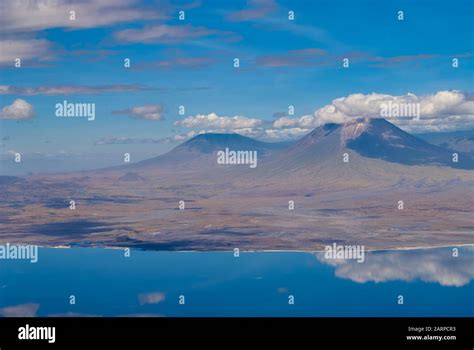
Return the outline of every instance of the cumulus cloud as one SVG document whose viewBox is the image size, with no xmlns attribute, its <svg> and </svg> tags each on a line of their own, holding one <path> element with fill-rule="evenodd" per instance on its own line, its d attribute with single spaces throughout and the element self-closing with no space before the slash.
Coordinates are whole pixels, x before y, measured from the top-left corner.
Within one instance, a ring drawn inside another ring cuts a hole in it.
<svg viewBox="0 0 474 350">
<path fill-rule="evenodd" d="M 86 0 L 82 1 L 60 0 L 44 0 L 40 1 L 18 0 L 13 1 L 0 1 L 0 13 L 9 14 L 1 17 L 0 23 L 3 31 L 10 32 L 31 32 L 44 30 L 54 28 L 67 28 L 71 29 L 92 28 L 111 25 L 138 20 L 149 20 L 164 19 L 168 17 L 163 11 L 165 4 L 160 5 L 147 8 L 139 8 L 137 0 Z M 75 11 L 75 20 L 70 20 L 70 11 Z"/>
<path fill-rule="evenodd" d="M 419 104 L 420 112 L 420 118 L 408 117 L 382 116 L 408 132 L 430 132 L 451 131 L 461 129 L 466 129 L 474 127 L 474 95 L 455 90 L 453 91 L 440 91 L 432 95 L 418 96 L 410 93 L 399 96 L 375 93 L 367 94 L 352 94 L 348 96 L 335 99 L 329 104 L 317 110 L 311 115 L 307 115 L 297 118 L 282 117 L 273 122 L 273 128 L 313 128 L 328 123 L 343 123 L 359 117 L 372 118 L 381 118 L 382 107 L 390 104 L 400 106 L 411 104 Z"/>
<path fill-rule="evenodd" d="M 275 129 L 268 129 L 264 130 L 264 134 L 261 136 L 266 139 L 278 141 L 289 140 L 300 138 L 311 132 L 312 129 L 296 127 L 295 128 Z"/>
<path fill-rule="evenodd" d="M 219 116 L 215 113 L 211 113 L 206 115 L 199 114 L 195 116 L 190 116 L 180 121 L 175 122 L 174 125 L 182 127 L 200 129 L 199 131 L 192 131 L 188 133 L 178 135 L 164 139 L 167 142 L 180 142 L 202 133 L 236 133 L 245 136 L 270 141 L 285 141 L 299 138 L 307 134 L 312 130 L 310 126 L 306 127 L 297 126 L 293 127 L 280 125 L 276 128 L 275 126 L 268 128 L 269 123 L 257 118 L 250 118 L 242 116 L 226 117 L 228 116 Z"/>
<path fill-rule="evenodd" d="M 2 108 L 0 112 L 0 119 L 12 119 L 14 120 L 29 119 L 34 117 L 34 113 L 33 106 L 24 100 L 20 99 L 16 99 L 13 103 Z"/>
<path fill-rule="evenodd" d="M 305 128 L 310 128 L 314 127 L 315 123 L 315 119 L 313 115 L 307 115 L 300 117 L 296 118 L 292 118 L 285 116 L 279 118 L 273 122 L 273 127 L 277 129 L 284 128 L 292 128 L 296 127 Z"/>
<path fill-rule="evenodd" d="M 219 129 L 192 130 L 188 132 L 179 134 L 170 137 L 162 138 L 155 141 L 158 143 L 178 143 L 183 142 L 196 136 L 201 134 L 212 133 L 236 133 L 243 136 L 271 141 L 280 141 L 291 140 L 305 135 L 312 130 L 306 129 L 301 129 L 297 128 L 291 129 L 266 129 L 262 127 L 249 127 L 247 128 Z M 144 138 L 142 143 L 149 143 Z M 125 143 L 135 143 L 130 140 Z M 113 142 L 116 143 L 124 143 L 126 142 Z M 111 144 L 111 139 L 107 141 Z"/>
<path fill-rule="evenodd" d="M 0 40 L 0 65 L 4 66 L 8 65 L 14 67 L 15 59 L 19 58 L 22 60 L 22 64 L 31 60 L 40 61 L 47 61 L 53 59 L 54 55 L 52 51 L 52 45 L 49 41 L 42 39 L 16 39 L 14 40 Z M 7 17 L 6 15 L 1 17 Z"/>
<path fill-rule="evenodd" d="M 313 129 L 327 123 L 343 123 L 358 118 L 385 118 L 406 131 L 413 133 L 449 131 L 474 128 L 474 95 L 458 91 L 440 91 L 430 95 L 418 96 L 410 93 L 399 96 L 375 93 L 369 94 L 352 94 L 348 96 L 335 99 L 331 103 L 316 110 L 313 114 L 305 115 L 295 118 L 290 117 L 282 113 L 277 114 L 273 122 L 241 116 L 227 117 L 214 113 L 189 116 L 174 123 L 175 126 L 196 129 L 200 129 L 197 133 L 211 132 L 230 133 L 236 133 L 246 136 L 272 141 L 280 141 L 297 139 L 307 134 Z M 420 119 L 413 117 L 399 117 L 381 116 L 382 105 L 402 105 L 415 104 L 419 106 Z M 166 138 L 166 142 L 179 142 L 195 135 L 178 135 L 180 139 Z"/>
<path fill-rule="evenodd" d="M 262 120 L 253 118 L 249 118 L 242 116 L 236 116 L 232 117 L 224 116 L 219 116 L 215 113 L 211 113 L 206 115 L 199 114 L 195 116 L 190 116 L 180 121 L 175 122 L 174 125 L 189 128 L 213 128 L 223 130 L 230 130 L 250 128 L 254 128 L 262 124 Z"/>
<path fill-rule="evenodd" d="M 199 134 L 212 133 L 235 133 L 243 136 L 260 139 L 268 141 L 282 141 L 293 140 L 302 137 L 311 131 L 311 129 L 294 128 L 282 129 L 267 129 L 260 126 L 258 127 L 236 128 L 215 129 L 211 129 L 194 131 L 194 130 L 187 133 L 177 135 L 163 139 L 160 139 L 160 143 L 166 143 L 183 142 Z"/>
<path fill-rule="evenodd" d="M 427 282 L 435 282 L 445 286 L 454 286 L 459 287 L 468 284 L 474 277 L 474 265 L 472 262 L 473 249 L 469 248 L 461 249 L 458 257 L 453 257 L 451 249 L 422 249 L 410 251 L 397 251 L 375 252 L 366 254 L 364 263 L 359 263 L 354 260 L 345 260 L 341 259 L 333 260 L 325 259 L 324 253 L 317 253 L 318 260 L 335 267 L 335 274 L 339 277 L 349 279 L 358 283 L 377 282 L 384 282 L 397 280 L 410 281 L 418 279 Z"/>
<path fill-rule="evenodd" d="M 127 115 L 133 118 L 146 120 L 159 121 L 164 119 L 164 107 L 158 104 L 154 105 L 150 105 L 136 106 L 125 110 L 113 111 L 113 114 L 122 114 Z"/>
<path fill-rule="evenodd" d="M 99 85 L 95 86 L 67 85 L 51 86 L 29 87 L 19 87 L 8 85 L 0 85 L 0 95 L 59 95 L 82 94 L 96 94 L 116 92 L 130 92 L 141 91 L 158 90 L 155 88 L 133 84 L 116 84 L 114 85 Z"/>
<path fill-rule="evenodd" d="M 179 134 L 169 137 L 159 139 L 159 143 L 178 143 L 183 142 L 196 136 L 201 134 L 212 133 L 236 133 L 244 136 L 258 138 L 264 136 L 264 128 L 241 128 L 239 129 L 220 129 L 198 130 L 194 130 L 184 133 Z"/>
<path fill-rule="evenodd" d="M 233 33 L 217 30 L 210 29 L 205 27 L 195 27 L 191 25 L 172 25 L 163 24 L 137 29 L 126 29 L 119 31 L 114 34 L 115 39 L 121 42 L 130 43 L 177 43 L 200 38 L 211 37 L 227 37 L 237 39 L 237 36 Z"/>
<path fill-rule="evenodd" d="M 255 138 L 259 138 L 263 136 L 264 134 L 264 128 L 260 127 L 252 128 L 254 127 L 249 127 L 245 128 L 239 128 L 221 131 L 217 130 L 216 132 L 220 132 L 235 133 L 245 136 Z"/>
<path fill-rule="evenodd" d="M 160 292 L 153 292 L 151 293 L 143 293 L 138 295 L 138 298 L 140 305 L 151 304 L 157 304 L 165 300 L 166 296 L 164 293 Z"/>
</svg>

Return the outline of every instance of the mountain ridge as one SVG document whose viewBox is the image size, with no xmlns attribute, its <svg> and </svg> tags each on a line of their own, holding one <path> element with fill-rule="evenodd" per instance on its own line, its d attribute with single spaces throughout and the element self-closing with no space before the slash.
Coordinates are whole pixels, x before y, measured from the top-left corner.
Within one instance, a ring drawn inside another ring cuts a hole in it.
<svg viewBox="0 0 474 350">
<path fill-rule="evenodd" d="M 286 169 L 301 169 L 338 163 L 342 162 L 343 154 L 352 151 L 367 159 L 375 159 L 410 166 L 420 166 L 429 165 L 471 170 L 474 169 L 474 159 L 468 154 L 460 152 L 458 162 L 453 162 L 453 151 L 430 143 L 406 132 L 384 119 L 378 118 L 358 118 L 342 124 L 328 123 L 314 129 L 300 139 L 292 142 L 265 142 L 235 133 L 210 133 L 200 134 L 178 145 L 167 153 L 132 164 L 113 168 L 131 168 L 135 171 L 157 168 L 170 169 L 204 170 L 217 167 L 217 152 L 227 149 L 238 151 L 257 151 L 259 167 L 267 168 L 269 172 L 277 172 Z M 238 167 L 231 167 L 232 171 L 239 172 Z"/>
</svg>

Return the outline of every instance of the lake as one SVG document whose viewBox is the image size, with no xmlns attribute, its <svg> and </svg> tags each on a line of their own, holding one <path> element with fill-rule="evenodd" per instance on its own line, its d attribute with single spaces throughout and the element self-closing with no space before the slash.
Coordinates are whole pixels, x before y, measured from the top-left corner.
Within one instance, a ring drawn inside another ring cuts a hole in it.
<svg viewBox="0 0 474 350">
<path fill-rule="evenodd" d="M 242 252 L 235 258 L 233 252 L 164 252 L 131 250 L 129 258 L 121 249 L 79 248 L 39 248 L 37 264 L 26 260 L 0 260 L 0 315 L 5 316 L 470 316 L 474 316 L 474 247 L 460 247 L 455 255 L 452 248 L 444 248 L 367 252 L 363 264 L 353 260 L 327 260 L 322 253 L 292 252 Z"/>
</svg>

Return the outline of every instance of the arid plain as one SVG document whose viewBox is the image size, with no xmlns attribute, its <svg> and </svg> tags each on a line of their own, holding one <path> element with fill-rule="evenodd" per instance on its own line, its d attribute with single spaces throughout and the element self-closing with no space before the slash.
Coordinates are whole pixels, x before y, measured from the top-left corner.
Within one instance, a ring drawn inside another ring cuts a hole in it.
<svg viewBox="0 0 474 350">
<path fill-rule="evenodd" d="M 395 161 L 399 149 L 410 157 L 410 151 L 421 149 L 419 145 L 411 146 L 411 136 L 390 125 L 362 121 L 357 124 L 323 127 L 291 145 L 269 145 L 237 135 L 202 135 L 184 143 L 166 155 L 142 162 L 102 170 L 51 175 L 34 175 L 26 178 L 2 177 L 1 188 L 2 192 L 0 241 L 56 246 L 65 245 L 130 247 L 162 250 L 317 250 L 331 243 L 365 245 L 367 249 L 381 249 L 474 244 L 474 225 L 472 216 L 474 179 L 470 164 L 464 163 L 465 170 L 430 161 L 417 165 Z M 244 165 L 217 165 L 216 150 L 248 143 L 249 148 L 260 150 L 258 167 L 254 169 Z M 366 154 L 352 141 L 381 134 L 389 144 L 377 144 L 378 154 Z M 429 152 L 443 152 L 441 148 L 429 148 Z M 342 162 L 345 152 L 349 158 L 348 162 Z M 75 210 L 70 208 L 71 200 L 75 202 Z"/>
</svg>

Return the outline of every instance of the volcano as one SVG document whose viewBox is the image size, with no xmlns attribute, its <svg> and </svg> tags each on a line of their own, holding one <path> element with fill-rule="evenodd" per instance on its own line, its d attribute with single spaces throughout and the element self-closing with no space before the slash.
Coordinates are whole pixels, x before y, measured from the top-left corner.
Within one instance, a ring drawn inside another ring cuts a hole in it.
<svg viewBox="0 0 474 350">
<path fill-rule="evenodd" d="M 258 151 L 258 169 L 251 173 L 243 167 L 235 166 L 221 166 L 219 170 L 229 176 L 254 176 L 254 181 L 259 182 L 259 178 L 302 176 L 316 176 L 322 181 L 324 177 L 331 182 L 337 179 L 358 179 L 383 181 L 390 178 L 394 181 L 405 173 L 410 175 L 413 171 L 412 167 L 434 166 L 442 168 L 474 169 L 474 160 L 468 153 L 458 153 L 458 162 L 453 162 L 453 151 L 427 142 L 402 130 L 384 119 L 359 118 L 343 124 L 326 124 L 315 129 L 296 142 L 263 142 L 237 134 L 220 134 L 216 133 L 200 134 L 177 146 L 168 153 L 120 168 L 141 173 L 150 170 L 171 170 L 179 177 L 179 171 L 191 170 L 209 174 L 219 167 L 217 163 L 217 152 L 227 149 L 242 151 Z M 419 172 L 411 177 L 422 177 L 425 175 Z M 347 156 L 347 163 L 342 161 Z"/>
<path fill-rule="evenodd" d="M 159 167 L 188 168 L 216 167 L 217 152 L 227 149 L 244 151 L 246 150 L 257 151 L 259 157 L 266 158 L 275 154 L 288 147 L 292 143 L 284 142 L 277 142 L 273 143 L 260 141 L 234 133 L 230 134 L 209 133 L 198 135 L 187 141 L 179 145 L 166 154 L 162 155 L 136 163 L 135 166 L 140 168 Z"/>
<path fill-rule="evenodd" d="M 466 154 L 458 154 L 458 162 L 453 162 L 453 151 L 431 144 L 404 131 L 383 119 L 360 118 L 344 124 L 327 124 L 317 128 L 280 154 L 275 161 L 282 167 L 293 168 L 310 167 L 317 164 L 337 158 L 342 160 L 344 153 L 352 151 L 365 158 L 376 159 L 388 162 L 406 165 L 414 165 L 421 166 L 425 165 L 444 166 L 463 169 L 474 169 L 474 160 Z"/>
</svg>

